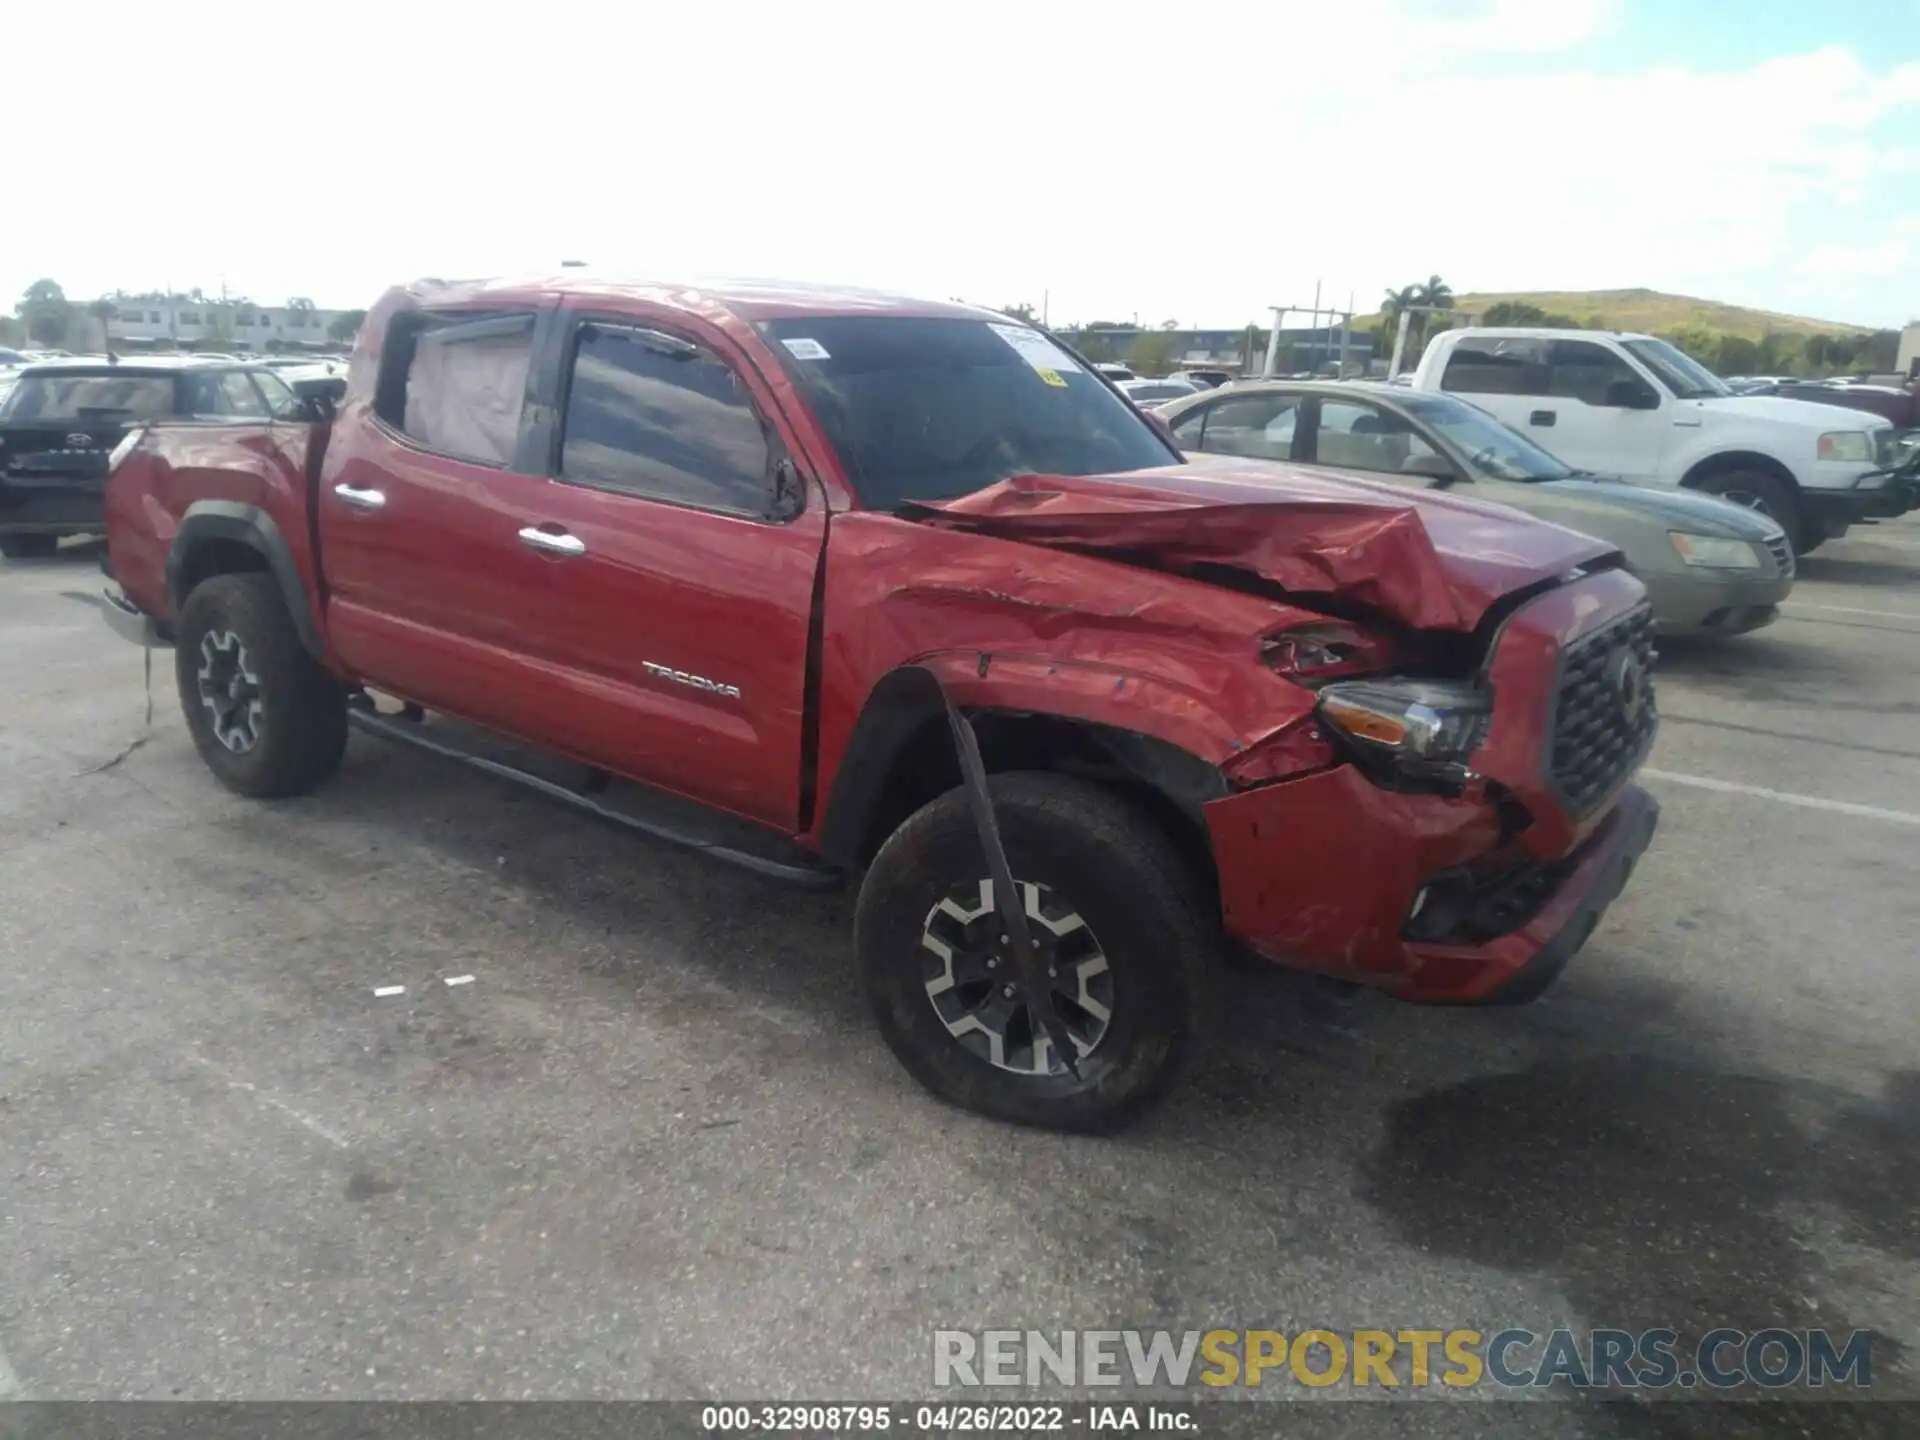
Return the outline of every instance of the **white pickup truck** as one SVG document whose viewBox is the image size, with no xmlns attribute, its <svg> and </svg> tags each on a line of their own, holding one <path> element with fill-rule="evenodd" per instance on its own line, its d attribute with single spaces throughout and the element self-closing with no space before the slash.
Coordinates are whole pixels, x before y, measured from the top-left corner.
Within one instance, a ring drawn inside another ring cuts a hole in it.
<svg viewBox="0 0 1920 1440">
<path fill-rule="evenodd" d="M 1469 328 L 1443 332 L 1432 338 L 1409 381 L 1414 389 L 1458 394 L 1523 433 L 1569 466 L 1638 483 L 1701 490 L 1765 511 L 1783 526 L 1797 551 L 1805 552 L 1865 517 L 1900 514 L 1913 503 L 1913 490 L 1890 473 L 1899 461 L 1893 426 L 1883 418 L 1812 402 L 1733 394 L 1719 378 L 1667 342 L 1646 335 L 1526 328 Z"/>
</svg>

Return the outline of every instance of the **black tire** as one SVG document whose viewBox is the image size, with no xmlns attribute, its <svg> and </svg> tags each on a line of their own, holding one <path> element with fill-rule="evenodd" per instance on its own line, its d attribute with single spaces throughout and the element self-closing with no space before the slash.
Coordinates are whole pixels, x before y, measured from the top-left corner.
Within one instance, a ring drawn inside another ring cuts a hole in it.
<svg viewBox="0 0 1920 1440">
<path fill-rule="evenodd" d="M 1803 520 L 1794 489 L 1776 476 L 1758 470 L 1728 470 L 1711 475 L 1699 482 L 1698 489 L 1764 513 L 1781 525 L 1794 552 L 1798 555 L 1818 542 Z"/>
<path fill-rule="evenodd" d="M 10 533 L 0 535 L 0 557 L 12 560 L 51 557 L 57 552 L 59 539 L 56 535 L 40 533 Z"/>
<path fill-rule="evenodd" d="M 1198 1050 L 1210 1023 L 1217 926 L 1192 869 L 1153 821 L 1111 792 L 1073 777 L 1031 772 L 996 775 L 988 783 L 1015 881 L 1039 883 L 1082 918 L 1110 973 L 1110 1017 L 1090 1050 L 1078 1058 L 1079 1075 L 1004 1070 L 957 1039 L 929 996 L 923 939 L 940 903 L 958 886 L 974 885 L 987 873 L 979 837 L 964 790 L 952 790 L 916 812 L 886 841 L 864 879 L 857 906 L 856 941 L 863 987 L 882 1034 L 901 1063 L 933 1094 L 961 1107 L 1007 1121 L 1084 1132 L 1107 1132 L 1129 1123 L 1168 1091 Z"/>
<path fill-rule="evenodd" d="M 339 768 L 347 738 L 346 688 L 304 648 L 273 579 L 261 572 L 217 575 L 196 586 L 183 605 L 176 631 L 176 678 L 188 726 L 204 763 L 227 788 L 253 798 L 279 798 L 309 793 Z M 247 717 L 226 725 L 203 695 L 202 673 L 217 663 L 236 665 L 248 689 Z M 221 738 L 238 726 L 253 738 L 240 750 Z"/>
</svg>

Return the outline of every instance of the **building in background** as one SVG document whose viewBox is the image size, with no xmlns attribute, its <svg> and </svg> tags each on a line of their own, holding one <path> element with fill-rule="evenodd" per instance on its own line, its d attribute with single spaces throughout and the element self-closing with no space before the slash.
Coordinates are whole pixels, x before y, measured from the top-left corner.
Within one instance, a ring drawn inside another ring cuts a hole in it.
<svg viewBox="0 0 1920 1440">
<path fill-rule="evenodd" d="M 331 337 L 330 332 L 344 312 L 303 304 L 264 306 L 245 301 L 152 294 L 103 297 L 115 312 L 107 327 L 115 348 L 209 350 L 239 353 L 271 353 L 342 350 L 348 342 Z M 77 308 L 87 314 L 91 304 L 83 303 Z M 89 329 L 97 327 L 98 320 L 88 320 Z"/>
<path fill-rule="evenodd" d="M 1092 360 L 1125 362 L 1143 374 L 1162 374 L 1183 366 L 1216 367 L 1247 375 L 1260 373 L 1265 363 L 1268 332 L 1259 327 L 1224 330 L 1112 327 L 1062 330 L 1062 337 Z M 1283 327 L 1276 358 L 1277 373 L 1330 372 L 1338 367 L 1342 354 L 1342 330 L 1336 327 Z M 1365 373 L 1374 352 L 1376 336 L 1356 330 L 1347 338 L 1348 373 Z"/>
<path fill-rule="evenodd" d="M 1920 380 L 1920 320 L 1906 326 L 1900 336 L 1896 367 L 1900 374 L 1911 380 Z"/>
</svg>

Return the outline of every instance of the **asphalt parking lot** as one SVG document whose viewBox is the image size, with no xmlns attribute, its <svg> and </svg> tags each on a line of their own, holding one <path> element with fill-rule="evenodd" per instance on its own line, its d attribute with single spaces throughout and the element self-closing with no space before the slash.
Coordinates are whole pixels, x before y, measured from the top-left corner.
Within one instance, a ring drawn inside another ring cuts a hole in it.
<svg viewBox="0 0 1920 1440">
<path fill-rule="evenodd" d="M 1521 1011 L 1428 1011 L 1275 978 L 1239 978 L 1221 1053 L 1167 1106 L 1124 1136 L 1097 1141 L 1015 1130 L 944 1109 L 916 1088 L 872 1033 L 851 980 L 848 895 L 807 895 L 606 829 L 473 773 L 357 735 L 339 780 L 311 799 L 265 806 L 226 795 L 195 757 L 173 698 L 170 654 L 156 655 L 152 728 L 144 727 L 140 655 L 102 625 L 91 556 L 0 566 L 0 1387 L 46 1398 L 898 1397 L 927 1395 L 935 1328 L 1323 1328 L 1785 1325 L 1877 1330 L 1879 1394 L 1920 1394 L 1920 516 L 1861 531 L 1809 558 L 1785 618 L 1766 632 L 1718 645 L 1666 645 L 1659 682 L 1665 722 L 1648 783 L 1665 807 L 1655 847 L 1594 940 L 1546 1001 Z M 1673 1406 L 1568 1410 L 1565 1434 L 1667 1433 Z M 1441 1420 L 1426 1406 L 1403 1408 L 1405 1434 Z"/>
</svg>

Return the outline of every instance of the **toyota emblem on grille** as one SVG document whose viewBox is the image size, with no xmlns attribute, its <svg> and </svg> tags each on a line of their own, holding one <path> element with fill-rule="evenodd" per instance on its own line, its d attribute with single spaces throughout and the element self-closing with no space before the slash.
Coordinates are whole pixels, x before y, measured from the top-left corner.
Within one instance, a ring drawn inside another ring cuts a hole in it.
<svg viewBox="0 0 1920 1440">
<path fill-rule="evenodd" d="M 1650 686 L 1646 666 L 1632 650 L 1623 648 L 1608 664 L 1606 670 L 1607 681 L 1616 698 L 1623 716 L 1630 722 L 1637 722 L 1647 701 Z"/>
<path fill-rule="evenodd" d="M 70 433 L 65 437 L 66 445 L 73 449 L 84 449 L 90 446 L 92 437 L 85 433 Z"/>
</svg>

